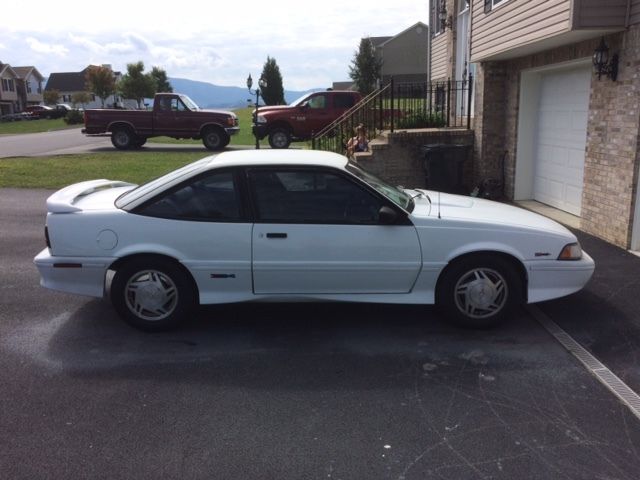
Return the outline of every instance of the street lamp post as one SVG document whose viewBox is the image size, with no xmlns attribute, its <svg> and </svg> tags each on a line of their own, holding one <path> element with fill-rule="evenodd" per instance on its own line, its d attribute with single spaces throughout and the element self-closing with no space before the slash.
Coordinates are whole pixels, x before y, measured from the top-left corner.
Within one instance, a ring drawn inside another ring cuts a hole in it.
<svg viewBox="0 0 640 480">
<path fill-rule="evenodd" d="M 255 94 L 256 96 L 255 109 L 253 117 L 253 121 L 254 133 L 256 144 L 256 149 L 260 148 L 258 133 L 257 134 L 256 128 L 258 125 L 258 120 L 259 100 L 262 89 L 266 88 L 267 84 L 266 80 L 261 76 L 258 82 L 259 87 L 252 91 L 253 80 L 252 79 L 251 74 L 249 74 L 246 83 L 250 94 Z"/>
</svg>

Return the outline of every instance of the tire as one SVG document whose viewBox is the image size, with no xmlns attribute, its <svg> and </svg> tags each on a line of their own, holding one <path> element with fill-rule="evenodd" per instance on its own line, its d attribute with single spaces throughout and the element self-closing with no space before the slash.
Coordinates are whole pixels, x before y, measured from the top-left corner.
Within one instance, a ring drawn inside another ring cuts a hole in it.
<svg viewBox="0 0 640 480">
<path fill-rule="evenodd" d="M 220 150 L 229 143 L 228 136 L 224 131 L 219 128 L 209 128 L 203 131 L 202 138 L 203 143 L 206 148 L 213 151 Z"/>
<path fill-rule="evenodd" d="M 140 148 L 147 142 L 147 138 L 143 137 L 136 137 L 136 138 L 132 146 L 137 149 L 138 148 Z"/>
<path fill-rule="evenodd" d="M 135 136 L 130 129 L 125 127 L 121 127 L 116 129 L 112 131 L 111 140 L 114 147 L 120 150 L 126 150 L 130 148 L 135 145 Z"/>
<path fill-rule="evenodd" d="M 291 142 L 291 134 L 287 129 L 283 128 L 276 128 L 271 130 L 269 134 L 269 143 L 272 149 L 284 149 L 288 148 Z"/>
<path fill-rule="evenodd" d="M 111 301 L 118 314 L 129 324 L 138 329 L 146 331 L 163 331 L 175 328 L 188 317 L 196 304 L 197 295 L 191 278 L 182 268 L 169 260 L 149 258 L 138 258 L 130 261 L 117 270 L 111 286 Z"/>
<path fill-rule="evenodd" d="M 523 283 L 514 266 L 504 257 L 488 254 L 480 254 L 461 258 L 450 264 L 443 273 L 438 283 L 436 293 L 436 305 L 455 323 L 461 326 L 473 328 L 489 328 L 504 322 L 515 307 L 521 304 L 523 300 Z"/>
</svg>

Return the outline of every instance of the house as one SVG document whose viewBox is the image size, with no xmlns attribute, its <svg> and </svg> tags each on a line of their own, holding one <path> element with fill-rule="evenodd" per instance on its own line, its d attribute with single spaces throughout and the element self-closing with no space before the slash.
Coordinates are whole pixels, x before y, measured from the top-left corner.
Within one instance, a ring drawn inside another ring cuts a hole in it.
<svg viewBox="0 0 640 480">
<path fill-rule="evenodd" d="M 19 77 L 15 70 L 10 65 L 6 64 L 0 63 L 0 115 L 4 115 L 16 113 L 21 111 L 18 106 L 18 96 L 17 85 Z"/>
<path fill-rule="evenodd" d="M 396 35 L 392 36 L 369 37 L 375 52 L 376 57 L 382 61 L 381 76 L 381 85 L 387 84 L 392 76 L 396 82 L 425 82 L 428 77 L 428 62 L 425 55 L 429 40 L 429 27 L 420 21 Z M 350 90 L 354 88 L 353 82 L 349 81 L 333 82 L 333 89 Z"/>
<path fill-rule="evenodd" d="M 20 105 L 20 109 L 23 110 L 28 106 L 41 104 L 43 100 L 43 86 L 44 76 L 33 66 L 26 66 L 22 67 L 13 67 L 14 71 L 18 74 L 19 80 L 17 85 L 17 89 Z"/>
<path fill-rule="evenodd" d="M 503 179 L 504 194 L 508 199 L 549 206 L 551 214 L 560 216 L 587 232 L 624 248 L 640 250 L 640 187 L 639 183 L 640 103 L 640 0 L 487 0 L 471 2 L 467 0 L 430 0 L 432 35 L 429 56 L 431 80 L 460 79 L 474 72 L 474 175 L 477 181 L 488 178 Z"/>
<path fill-rule="evenodd" d="M 86 78 L 87 72 L 91 65 L 79 72 L 71 72 L 51 73 L 47 82 L 45 91 L 56 90 L 60 93 L 60 102 L 72 104 L 72 98 L 74 94 L 87 91 Z M 104 104 L 105 107 L 112 107 L 116 105 L 120 108 L 136 108 L 136 102 L 129 100 L 123 100 L 117 93 L 106 98 Z M 91 101 L 82 106 L 87 109 L 96 108 L 102 108 L 102 100 L 91 92 Z M 115 81 L 118 82 L 122 76 L 121 72 L 113 72 Z M 111 69 L 110 65 L 105 64 L 101 66 Z"/>
<path fill-rule="evenodd" d="M 376 56 L 382 61 L 381 80 L 383 85 L 387 83 L 392 76 L 396 82 L 425 82 L 428 76 L 428 62 L 424 55 L 429 41 L 429 27 L 420 21 L 394 36 L 387 37 L 370 37 Z"/>
</svg>

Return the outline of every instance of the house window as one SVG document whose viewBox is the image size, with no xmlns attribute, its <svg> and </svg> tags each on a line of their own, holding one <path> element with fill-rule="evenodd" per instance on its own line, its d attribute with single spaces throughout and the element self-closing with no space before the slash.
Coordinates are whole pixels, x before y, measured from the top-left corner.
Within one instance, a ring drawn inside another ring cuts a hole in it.
<svg viewBox="0 0 640 480">
<path fill-rule="evenodd" d="M 484 0 L 484 13 L 488 13 L 495 7 L 507 2 L 509 0 Z"/>
<path fill-rule="evenodd" d="M 15 91 L 14 83 L 14 79 L 9 79 L 3 78 L 2 81 L 2 90 L 5 91 L 11 91 L 11 92 Z"/>
<path fill-rule="evenodd" d="M 96 95 L 94 94 L 91 95 L 91 100 L 94 101 L 96 100 Z"/>
<path fill-rule="evenodd" d="M 432 32 L 434 36 L 444 32 L 444 28 L 440 21 L 440 12 L 447 9 L 446 8 L 445 0 L 433 0 L 433 15 L 431 24 L 432 26 Z"/>
<path fill-rule="evenodd" d="M 27 93 L 32 93 L 31 83 L 28 80 L 26 83 L 26 89 Z"/>
<path fill-rule="evenodd" d="M 38 94 L 42 94 L 42 85 L 40 81 L 38 84 L 37 92 Z"/>
</svg>

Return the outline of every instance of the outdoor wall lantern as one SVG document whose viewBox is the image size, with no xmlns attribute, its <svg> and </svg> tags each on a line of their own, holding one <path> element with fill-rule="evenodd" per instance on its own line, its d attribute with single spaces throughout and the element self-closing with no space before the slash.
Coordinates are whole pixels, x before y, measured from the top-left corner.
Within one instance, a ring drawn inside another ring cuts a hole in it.
<svg viewBox="0 0 640 480">
<path fill-rule="evenodd" d="M 440 23 L 441 29 L 443 32 L 447 28 L 452 29 L 453 20 L 451 15 L 447 15 L 446 4 L 446 0 L 441 0 L 440 7 L 438 13 L 438 19 Z"/>
<path fill-rule="evenodd" d="M 259 139 L 258 134 L 255 128 L 258 126 L 258 118 L 259 100 L 261 92 L 260 89 L 263 89 L 267 87 L 267 81 L 261 76 L 259 80 L 258 84 L 260 88 L 256 88 L 255 91 L 252 91 L 253 81 L 250 73 L 246 81 L 246 84 L 250 94 L 255 94 L 256 96 L 255 109 L 253 117 L 253 122 L 255 141 L 255 148 L 260 149 Z"/>
<path fill-rule="evenodd" d="M 598 76 L 598 80 L 600 80 L 602 75 L 605 75 L 613 81 L 616 81 L 618 70 L 618 55 L 614 54 L 609 61 L 609 49 L 604 41 L 604 37 L 602 37 L 600 43 L 593 53 L 593 64 L 595 68 L 595 71 Z"/>
</svg>

